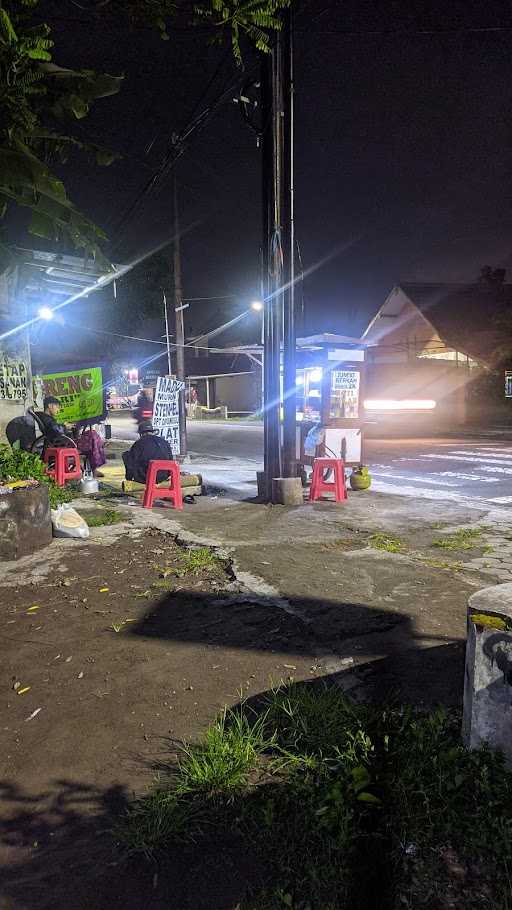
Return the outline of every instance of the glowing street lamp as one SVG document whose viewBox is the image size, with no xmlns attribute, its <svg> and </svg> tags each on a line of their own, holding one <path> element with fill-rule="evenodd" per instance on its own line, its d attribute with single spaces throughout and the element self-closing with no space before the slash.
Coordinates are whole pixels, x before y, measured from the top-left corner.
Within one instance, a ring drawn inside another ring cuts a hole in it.
<svg viewBox="0 0 512 910">
<path fill-rule="evenodd" d="M 48 321 L 53 319 L 54 314 L 51 308 L 47 306 L 42 306 L 38 311 L 38 317 L 43 320 Z"/>
<path fill-rule="evenodd" d="M 263 310 L 263 304 L 260 300 L 256 300 L 251 303 L 251 309 L 256 312 L 259 312 Z"/>
</svg>

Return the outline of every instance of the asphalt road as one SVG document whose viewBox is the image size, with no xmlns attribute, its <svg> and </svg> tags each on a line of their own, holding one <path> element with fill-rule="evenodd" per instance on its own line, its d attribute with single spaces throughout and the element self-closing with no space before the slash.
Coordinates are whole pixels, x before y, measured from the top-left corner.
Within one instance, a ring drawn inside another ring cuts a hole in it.
<svg viewBox="0 0 512 910">
<path fill-rule="evenodd" d="M 502 507 L 512 506 L 512 439 L 460 438 L 419 438 L 400 440 L 367 440 L 365 458 L 371 470 L 374 490 L 426 498 L 478 503 Z M 263 431 L 261 423 L 217 422 L 197 422 L 188 423 L 188 441 L 194 469 L 202 472 L 205 478 L 215 485 L 228 487 L 242 494 L 254 493 L 255 472 L 260 469 L 263 455 Z M 129 416 L 111 415 L 114 438 L 135 439 L 137 435 L 133 419 Z"/>
</svg>

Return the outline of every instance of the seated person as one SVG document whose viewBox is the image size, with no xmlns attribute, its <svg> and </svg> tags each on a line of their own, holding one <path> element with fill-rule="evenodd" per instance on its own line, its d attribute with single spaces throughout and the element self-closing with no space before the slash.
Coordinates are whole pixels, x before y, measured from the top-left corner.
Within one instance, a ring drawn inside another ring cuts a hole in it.
<svg viewBox="0 0 512 910">
<path fill-rule="evenodd" d="M 63 424 L 59 423 L 56 419 L 59 413 L 61 406 L 59 400 L 52 396 L 46 396 L 43 403 L 44 412 L 36 412 L 45 437 L 45 444 L 50 447 L 61 446 L 67 446 L 73 443 L 67 435 L 66 428 Z"/>
<path fill-rule="evenodd" d="M 93 427 L 92 423 L 83 429 L 77 441 L 77 447 L 80 453 L 86 457 L 94 477 L 98 468 L 105 464 L 106 460 L 104 442 L 100 435 Z"/>
<path fill-rule="evenodd" d="M 31 413 L 11 419 L 4 430 L 8 441 L 13 449 L 19 449 L 26 452 L 31 452 L 32 446 L 36 439 L 35 423 L 34 418 Z"/>
<path fill-rule="evenodd" d="M 122 453 L 126 474 L 126 479 L 145 484 L 149 462 L 153 460 L 174 460 L 172 448 L 168 442 L 156 434 L 150 421 L 142 421 L 139 426 L 140 437 L 132 446 L 129 451 Z M 169 475 L 169 471 L 158 471 L 157 482 L 161 482 L 167 479 Z"/>
</svg>

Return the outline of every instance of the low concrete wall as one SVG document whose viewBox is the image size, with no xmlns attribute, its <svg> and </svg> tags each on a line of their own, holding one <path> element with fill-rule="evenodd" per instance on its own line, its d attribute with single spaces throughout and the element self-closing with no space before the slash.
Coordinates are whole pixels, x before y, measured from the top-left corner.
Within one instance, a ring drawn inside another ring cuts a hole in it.
<svg viewBox="0 0 512 910">
<path fill-rule="evenodd" d="M 16 490 L 10 494 L 0 495 L 0 560 L 15 560 L 39 550 L 49 545 L 52 540 L 52 527 L 47 485 L 41 484 L 40 486 L 26 489 Z"/>
<path fill-rule="evenodd" d="M 512 583 L 505 583 L 481 590 L 470 597 L 468 605 L 468 630 L 466 656 L 464 696 L 463 737 L 465 744 L 471 748 L 477 748 L 487 743 L 491 748 L 503 751 L 508 764 L 512 764 Z"/>
</svg>

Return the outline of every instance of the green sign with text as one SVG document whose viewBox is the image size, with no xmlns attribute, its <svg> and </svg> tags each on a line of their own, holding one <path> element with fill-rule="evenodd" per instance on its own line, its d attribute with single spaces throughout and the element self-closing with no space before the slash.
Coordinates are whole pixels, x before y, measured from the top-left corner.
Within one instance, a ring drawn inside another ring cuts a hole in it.
<svg viewBox="0 0 512 910">
<path fill-rule="evenodd" d="M 59 399 L 61 407 L 58 420 L 66 424 L 89 420 L 100 419 L 104 417 L 104 396 L 102 367 L 92 367 L 87 369 L 76 370 L 47 374 L 42 376 L 44 396 L 53 396 Z"/>
</svg>

